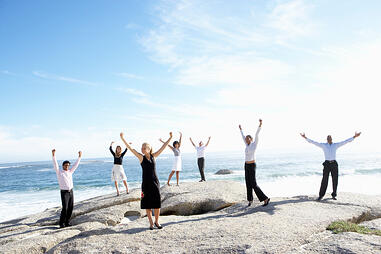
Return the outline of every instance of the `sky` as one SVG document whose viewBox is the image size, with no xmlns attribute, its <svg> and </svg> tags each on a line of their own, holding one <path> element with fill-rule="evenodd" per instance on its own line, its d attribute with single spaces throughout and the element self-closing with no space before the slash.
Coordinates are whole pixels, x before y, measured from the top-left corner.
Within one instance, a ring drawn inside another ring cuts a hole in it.
<svg viewBox="0 0 381 254">
<path fill-rule="evenodd" d="M 319 152 L 299 136 L 300 131 L 315 140 L 323 142 L 329 133 L 336 142 L 353 136 L 356 131 L 362 131 L 361 137 L 353 143 L 342 148 L 346 152 L 379 153 L 381 121 L 379 115 L 380 108 L 381 58 L 381 1 L 276 0 L 262 1 L 198 1 L 158 1 L 118 0 L 50 1 L 46 0 L 26 1 L 0 0 L 0 162 L 49 160 L 54 147 L 61 158 L 75 158 L 77 150 L 82 150 L 85 158 L 109 157 L 108 147 L 111 141 L 121 144 L 119 134 L 122 130 L 138 151 L 144 141 L 151 143 L 155 150 L 159 148 L 158 138 L 166 139 L 172 130 L 176 141 L 181 130 L 184 134 L 182 152 L 194 152 L 188 138 L 205 141 L 212 136 L 208 151 L 242 151 L 244 147 L 237 125 L 242 124 L 245 134 L 255 134 L 259 118 L 263 118 L 263 128 L 260 135 L 258 152 Z"/>
</svg>

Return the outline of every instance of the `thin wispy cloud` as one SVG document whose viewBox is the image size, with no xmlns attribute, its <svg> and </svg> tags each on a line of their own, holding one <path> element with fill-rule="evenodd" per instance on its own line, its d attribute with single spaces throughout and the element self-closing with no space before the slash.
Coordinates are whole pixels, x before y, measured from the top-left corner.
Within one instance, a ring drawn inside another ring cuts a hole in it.
<svg viewBox="0 0 381 254">
<path fill-rule="evenodd" d="M 282 60 L 273 53 L 269 48 L 274 47 L 289 49 L 293 47 L 288 43 L 288 39 L 305 36 L 313 25 L 309 18 L 309 12 L 314 8 L 300 0 L 277 3 L 260 15 L 256 15 L 254 10 L 256 6 L 255 2 L 247 2 L 245 8 L 240 10 L 240 15 L 236 15 L 233 10 L 229 12 L 220 11 L 219 4 L 213 1 L 207 1 L 161 1 L 157 8 L 157 21 L 159 25 L 147 32 L 146 36 L 142 38 L 141 43 L 150 54 L 153 60 L 166 65 L 175 73 L 174 83 L 188 85 L 204 86 L 209 85 L 235 86 L 244 84 L 248 85 L 265 84 L 274 80 L 274 76 L 287 75 L 295 67 Z M 305 50 L 306 53 L 316 53 Z M 298 51 L 298 46 L 293 49 Z M 237 8 L 233 4 L 231 8 Z"/>
<path fill-rule="evenodd" d="M 96 86 L 100 84 L 94 82 L 83 80 L 78 79 L 70 77 L 62 76 L 54 74 L 51 74 L 39 71 L 33 71 L 33 75 L 34 75 L 37 77 L 44 79 L 60 81 L 77 84 L 92 86 Z"/>
<path fill-rule="evenodd" d="M 1 70 L 0 72 L 3 74 L 8 75 L 15 76 L 16 74 L 7 70 Z"/>
<path fill-rule="evenodd" d="M 148 95 L 144 92 L 143 91 L 131 88 L 117 88 L 118 91 L 121 91 L 128 94 L 137 96 L 142 97 L 148 97 Z"/>
<path fill-rule="evenodd" d="M 138 79 L 139 80 L 143 79 L 143 77 L 135 74 L 124 72 L 120 73 L 115 73 L 115 75 L 126 78 L 134 79 Z"/>
<path fill-rule="evenodd" d="M 310 34 L 314 30 L 314 26 L 313 22 L 309 18 L 309 14 L 313 8 L 313 6 L 302 0 L 295 0 L 293 1 L 285 2 L 277 4 L 267 18 L 268 22 L 266 25 L 282 32 L 281 36 L 287 38 L 298 36 L 302 36 Z"/>
</svg>

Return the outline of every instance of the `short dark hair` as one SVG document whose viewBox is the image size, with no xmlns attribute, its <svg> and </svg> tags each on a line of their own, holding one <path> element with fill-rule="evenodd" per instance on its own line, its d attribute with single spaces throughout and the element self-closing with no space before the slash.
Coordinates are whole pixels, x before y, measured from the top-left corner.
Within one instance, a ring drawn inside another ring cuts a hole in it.
<svg viewBox="0 0 381 254">
<path fill-rule="evenodd" d="M 174 148 L 176 144 L 180 144 L 179 143 L 178 141 L 174 141 L 173 144 Z"/>
<path fill-rule="evenodd" d="M 66 161 L 63 161 L 62 166 L 66 165 L 64 164 L 69 164 L 70 166 L 70 162 L 68 160 L 64 160 Z"/>
</svg>

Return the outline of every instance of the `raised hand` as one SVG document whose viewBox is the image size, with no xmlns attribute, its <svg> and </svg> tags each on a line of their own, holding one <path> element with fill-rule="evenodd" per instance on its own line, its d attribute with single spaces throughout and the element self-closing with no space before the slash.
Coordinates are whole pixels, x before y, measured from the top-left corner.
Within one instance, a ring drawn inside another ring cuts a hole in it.
<svg viewBox="0 0 381 254">
<path fill-rule="evenodd" d="M 78 154 L 79 156 L 77 157 L 82 157 L 82 151 L 79 151 Z"/>
<path fill-rule="evenodd" d="M 211 137 L 210 135 L 208 139 L 209 139 L 210 141 Z"/>
<path fill-rule="evenodd" d="M 360 136 L 361 132 L 355 132 L 354 138 L 356 138 Z"/>
<path fill-rule="evenodd" d="M 159 141 L 163 143 L 165 143 L 160 137 Z"/>
<path fill-rule="evenodd" d="M 239 129 L 242 130 L 241 124 L 240 126 L 239 124 Z"/>
<path fill-rule="evenodd" d="M 111 146 L 116 142 L 112 141 L 110 145 Z"/>
<path fill-rule="evenodd" d="M 182 132 L 179 131 L 180 136 L 182 136 Z"/>
<path fill-rule="evenodd" d="M 259 125 L 261 128 L 262 124 L 262 119 L 259 119 L 259 123 L 260 123 Z"/>
<path fill-rule="evenodd" d="M 56 150 L 54 148 L 52 151 L 52 155 L 55 156 L 55 154 Z"/>
<path fill-rule="evenodd" d="M 120 135 L 120 136 L 123 140 L 124 137 L 124 134 L 125 133 L 121 132 Z"/>
<path fill-rule="evenodd" d="M 300 135 L 304 138 L 306 138 L 305 133 L 300 133 Z"/>
<path fill-rule="evenodd" d="M 173 135 L 171 131 L 169 134 L 171 139 Z"/>
</svg>

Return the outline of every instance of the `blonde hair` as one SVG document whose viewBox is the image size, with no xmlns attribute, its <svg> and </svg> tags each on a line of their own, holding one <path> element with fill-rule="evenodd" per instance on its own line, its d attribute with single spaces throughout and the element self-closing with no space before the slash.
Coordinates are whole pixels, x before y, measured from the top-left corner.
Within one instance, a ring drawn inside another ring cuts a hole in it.
<svg viewBox="0 0 381 254">
<path fill-rule="evenodd" d="M 150 153 L 152 156 L 152 146 L 148 143 L 144 143 L 143 142 L 142 147 L 147 147 L 150 149 Z"/>
</svg>

